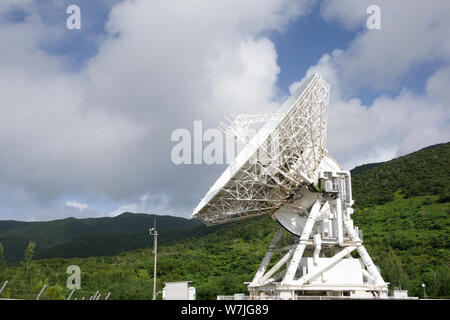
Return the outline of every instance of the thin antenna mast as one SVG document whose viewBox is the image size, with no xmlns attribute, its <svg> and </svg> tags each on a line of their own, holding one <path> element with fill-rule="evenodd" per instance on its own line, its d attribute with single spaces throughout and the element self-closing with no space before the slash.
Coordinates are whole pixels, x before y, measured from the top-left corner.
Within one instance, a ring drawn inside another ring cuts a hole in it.
<svg viewBox="0 0 450 320">
<path fill-rule="evenodd" d="M 158 233 L 156 227 L 156 220 L 154 220 L 154 227 L 149 230 L 150 231 L 150 235 L 154 236 L 154 251 L 153 249 L 154 257 L 154 268 L 153 287 L 153 300 L 156 300 L 156 277 L 157 257 L 157 239 Z"/>
</svg>

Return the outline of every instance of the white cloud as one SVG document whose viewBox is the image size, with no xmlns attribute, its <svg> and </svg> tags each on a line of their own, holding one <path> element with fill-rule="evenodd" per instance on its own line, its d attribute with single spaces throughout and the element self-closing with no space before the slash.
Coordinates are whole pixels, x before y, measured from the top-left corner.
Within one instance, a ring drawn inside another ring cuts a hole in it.
<svg viewBox="0 0 450 320">
<path fill-rule="evenodd" d="M 366 26 L 365 22 L 367 18 L 366 10 L 369 5 L 373 3 L 373 1 L 369 3 L 369 1 L 360 0 L 356 1 L 348 1 L 346 0 L 342 1 L 328 0 L 323 1 L 320 9 L 321 15 L 327 22 L 332 23 L 336 23 L 341 27 L 345 29 L 351 30 L 360 29 Z"/>
<path fill-rule="evenodd" d="M 82 211 L 86 209 L 88 209 L 88 204 L 82 203 L 79 202 L 75 200 L 70 200 L 72 201 L 66 201 L 65 205 L 66 207 L 70 207 L 78 209 Z"/>
<path fill-rule="evenodd" d="M 346 50 L 336 49 L 330 54 L 324 54 L 316 65 L 308 70 L 307 75 L 318 69 L 324 78 L 331 84 L 327 143 L 330 154 L 336 157 L 347 169 L 365 163 L 385 161 L 419 149 L 428 145 L 450 140 L 450 97 L 447 89 L 450 85 L 450 53 L 448 41 L 442 41 L 450 28 L 444 7 L 450 8 L 448 2 L 419 3 L 378 1 L 377 5 L 381 7 L 382 31 L 373 31 L 365 30 L 359 33 Z M 322 3 L 322 15 L 329 21 L 338 21 L 344 28 L 357 29 L 365 26 L 365 9 L 371 3 L 367 1 L 330 1 Z M 398 85 L 415 68 L 437 60 L 441 66 L 427 79 L 424 93 L 416 93 L 409 89 Z M 366 105 L 359 99 L 354 97 L 360 88 L 387 89 L 389 95 L 381 94 L 371 103 Z"/>
<path fill-rule="evenodd" d="M 108 213 L 108 216 L 113 217 L 121 214 L 124 212 L 142 213 L 159 214 L 170 215 L 174 215 L 173 212 L 167 211 L 171 206 L 169 202 L 169 197 L 166 195 L 155 196 L 148 193 L 141 196 L 134 202 L 123 205 Z"/>
<path fill-rule="evenodd" d="M 41 44 L 61 37 L 61 30 L 43 22 L 35 6 L 28 7 L 26 20 L 18 23 L 4 23 L 0 29 L 0 42 L 9 44 L 0 50 L 0 86 L 4 89 L 0 99 L 0 150 L 0 181 L 10 188 L 17 188 L 45 206 L 67 194 L 88 194 L 94 199 L 104 197 L 112 202 L 129 203 L 119 210 L 150 211 L 152 207 L 186 216 L 221 169 L 217 167 L 175 166 L 170 161 L 170 133 L 177 128 L 192 128 L 194 120 L 203 120 L 206 128 L 216 126 L 219 119 L 232 107 L 244 112 L 273 107 L 273 101 L 276 97 L 276 81 L 279 71 L 276 51 L 273 44 L 264 34 L 269 31 L 282 30 L 289 21 L 309 12 L 312 1 L 281 0 L 217 1 L 164 1 L 160 2 L 139 0 L 121 2 L 112 9 L 106 28 L 108 35 L 99 43 L 98 52 L 78 73 L 67 72 L 65 57 L 49 54 L 40 49 Z M 160 195 L 143 207 L 141 200 L 134 200 L 137 194 Z M 20 208 L 16 207 L 14 212 L 21 215 Z"/>
<path fill-rule="evenodd" d="M 388 0 L 380 0 L 376 2 L 381 11 L 381 30 L 367 30 L 366 25 L 367 14 L 366 9 L 369 5 L 374 4 L 372 0 L 328 0 L 322 3 L 321 11 L 323 16 L 326 20 L 336 22 L 339 27 L 361 30 L 359 34 L 342 55 L 334 57 L 334 63 L 339 67 L 337 76 L 345 89 L 342 94 L 353 94 L 363 87 L 368 87 L 378 90 L 390 90 L 394 92 L 401 88 L 401 81 L 403 76 L 414 76 L 414 72 L 418 67 L 428 63 L 435 63 L 439 62 L 447 64 L 450 62 L 450 42 L 445 40 L 450 29 L 450 21 L 447 16 L 450 11 L 450 2 L 445 0 L 413 2 L 405 0 L 392 1 Z"/>
<path fill-rule="evenodd" d="M 365 106 L 357 99 L 344 100 L 335 98 L 335 103 L 329 106 L 329 125 L 327 142 L 331 154 L 344 163 L 346 168 L 350 169 L 359 164 L 389 160 L 393 158 L 419 149 L 429 145 L 450 140 L 450 115 L 448 111 L 448 101 L 437 101 L 427 93 L 420 95 L 405 90 L 394 97 L 380 96 L 369 106 Z"/>
<path fill-rule="evenodd" d="M 265 111 L 275 108 L 277 104 L 273 102 L 276 97 L 276 81 L 280 70 L 276 62 L 277 56 L 276 50 L 274 44 L 266 38 L 262 38 L 257 40 L 252 39 L 244 40 L 237 45 L 226 48 L 217 48 L 213 56 L 209 58 L 206 67 L 209 81 L 213 84 L 211 87 L 212 98 L 211 105 L 224 111 L 230 108 L 241 111 L 245 110 L 254 112 Z"/>
<path fill-rule="evenodd" d="M 23 8 L 29 5 L 30 5 L 32 0 L 2 0 L 0 3 L 0 14 L 12 9 Z"/>
<path fill-rule="evenodd" d="M 279 0 L 217 1 L 150 1 L 122 1 L 112 9 L 106 28 L 108 34 L 99 42 L 98 53 L 78 72 L 67 72 L 66 57 L 45 53 L 40 44 L 54 42 L 62 36 L 61 30 L 43 22 L 35 6 L 22 1 L 19 6 L 26 9 L 26 19 L 19 23 L 0 23 L 0 42 L 6 44 L 0 51 L 0 151 L 0 204 L 11 204 L 8 208 L 1 206 L 0 217 L 40 217 L 55 218 L 59 215 L 103 214 L 92 209 L 96 200 L 120 204 L 108 214 L 115 215 L 125 211 L 167 213 L 187 216 L 223 168 L 219 166 L 174 166 L 170 159 L 170 133 L 177 128 L 192 129 L 194 120 L 204 120 L 204 129 L 215 126 L 229 108 L 245 113 L 273 109 L 277 98 L 276 82 L 279 72 L 276 49 L 267 32 L 284 29 L 290 21 L 308 13 L 314 1 Z M 332 85 L 328 140 L 329 152 L 348 167 L 365 162 L 384 160 L 449 138 L 448 114 L 449 98 L 449 42 L 443 40 L 448 33 L 447 2 L 416 4 L 415 8 L 403 1 L 379 1 L 382 12 L 382 31 L 362 31 L 347 49 L 341 48 L 322 56 L 316 67 Z M 344 0 L 323 2 L 322 16 L 353 31 L 365 25 L 367 1 L 354 2 Z M 428 79 L 425 93 L 418 94 L 397 85 L 415 66 L 436 61 L 446 65 Z M 394 96 L 382 95 L 369 106 L 350 96 L 362 87 L 393 88 Z M 91 208 L 59 207 L 53 203 L 67 195 L 87 194 Z M 0 13 L 5 13 L 13 2 L 9 1 L 0 4 Z"/>
</svg>

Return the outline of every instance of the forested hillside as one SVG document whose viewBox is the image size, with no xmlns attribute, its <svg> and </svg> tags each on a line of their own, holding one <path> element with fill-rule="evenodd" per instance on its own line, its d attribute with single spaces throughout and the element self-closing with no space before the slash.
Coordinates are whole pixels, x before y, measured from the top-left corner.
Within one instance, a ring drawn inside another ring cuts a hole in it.
<svg viewBox="0 0 450 320">
<path fill-rule="evenodd" d="M 450 143 L 445 143 L 431 146 L 401 157 L 386 162 L 363 165 L 355 168 L 351 170 L 352 176 L 352 188 L 353 196 L 356 201 L 354 206 L 362 208 L 369 206 L 386 203 L 395 199 L 395 194 L 399 194 L 403 197 L 408 198 L 425 195 L 438 195 L 444 201 L 450 201 L 449 185 L 450 173 Z"/>
<path fill-rule="evenodd" d="M 30 241 L 34 241 L 36 245 L 35 258 L 58 257 L 83 257 L 103 255 L 113 255 L 125 250 L 131 250 L 148 246 L 151 242 L 148 232 L 149 227 L 153 226 L 153 221 L 157 218 L 158 228 L 161 232 L 161 244 L 183 236 L 183 232 L 200 225 L 199 221 L 169 216 L 161 216 L 145 214 L 124 213 L 115 217 L 78 219 L 68 218 L 60 220 L 36 222 L 0 221 L 0 242 L 4 246 L 6 260 L 12 262 L 22 260 L 25 249 Z"/>
<path fill-rule="evenodd" d="M 436 196 L 396 200 L 387 204 L 356 211 L 354 216 L 356 222 L 363 231 L 365 244 L 375 263 L 380 267 L 385 280 L 391 283 L 390 288 L 399 287 L 409 290 L 409 295 L 422 296 L 421 283 L 427 283 L 427 295 L 434 297 L 450 297 L 449 260 L 449 241 L 448 237 L 450 204 L 435 202 Z M 202 237 L 193 237 L 161 246 L 158 255 L 158 290 L 162 289 L 164 281 L 192 280 L 197 289 L 198 299 L 213 299 L 219 294 L 230 294 L 246 291 L 245 281 L 251 280 L 272 238 L 276 225 L 268 216 L 240 221 L 217 227 L 215 232 Z M 32 288 L 38 292 L 42 283 L 53 284 L 56 296 L 62 297 L 70 292 L 64 288 L 67 277 L 66 267 L 73 264 L 80 266 L 82 273 L 82 289 L 77 293 L 80 298 L 85 295 L 93 295 L 98 289 L 102 292 L 111 292 L 111 299 L 150 299 L 152 287 L 153 257 L 151 248 L 127 252 L 114 256 L 66 259 L 61 258 L 36 260 L 4 268 L 0 274 L 0 282 L 8 279 L 10 283 L 9 288 L 2 296 L 16 296 L 22 292 L 14 290 L 25 287 Z"/>
<path fill-rule="evenodd" d="M 446 193 L 449 187 L 448 171 L 449 143 L 428 148 L 388 162 L 355 168 L 353 172 L 353 192 L 357 205 L 353 218 L 362 231 L 365 246 L 380 269 L 385 280 L 390 282 L 390 289 L 397 287 L 408 289 L 411 296 L 423 296 L 422 282 L 426 284 L 427 296 L 450 298 L 449 234 L 450 226 L 450 203 Z M 158 252 L 158 274 L 157 289 L 161 290 L 165 281 L 192 280 L 197 290 L 197 297 L 201 299 L 213 299 L 219 294 L 246 293 L 246 285 L 242 282 L 250 281 L 255 273 L 273 235 L 276 225 L 267 215 L 210 228 L 200 226 L 185 232 L 185 238 L 160 246 Z M 11 281 L 1 296 L 18 297 L 35 293 L 45 282 L 49 287 L 46 298 L 62 298 L 68 294 L 65 284 L 67 279 L 66 267 L 73 264 L 80 266 L 82 273 L 82 289 L 76 292 L 77 297 L 94 294 L 98 290 L 111 293 L 112 299 L 150 299 L 152 290 L 153 257 L 151 247 L 109 256 L 66 259 L 62 258 L 31 260 L 29 252 L 22 262 L 5 266 L 0 269 L 0 283 L 5 280 Z M 391 183 L 389 177 L 397 177 L 401 173 L 401 178 Z M 416 187 L 409 188 L 407 182 Z"/>
</svg>

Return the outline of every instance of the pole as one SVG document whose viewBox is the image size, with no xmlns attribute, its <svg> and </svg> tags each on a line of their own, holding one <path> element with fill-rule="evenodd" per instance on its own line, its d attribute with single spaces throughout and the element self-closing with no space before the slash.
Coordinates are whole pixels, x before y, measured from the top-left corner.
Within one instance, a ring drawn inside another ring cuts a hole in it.
<svg viewBox="0 0 450 320">
<path fill-rule="evenodd" d="M 156 300 L 156 276 L 157 258 L 157 233 L 155 228 L 154 245 L 154 255 L 155 253 L 154 260 L 154 279 L 153 296 L 153 300 Z"/>
<path fill-rule="evenodd" d="M 156 229 L 156 219 L 154 222 L 154 227 L 150 229 L 150 235 L 153 235 L 154 237 L 154 252 L 153 252 L 155 256 L 154 257 L 154 267 L 153 286 L 153 300 L 156 300 L 156 276 L 157 258 L 157 239 L 158 233 Z"/>
<path fill-rule="evenodd" d="M 8 280 L 6 280 L 3 285 L 0 289 L 0 295 L 1 293 L 4 289 L 8 283 Z"/>
<path fill-rule="evenodd" d="M 45 290 L 46 286 L 45 284 L 39 293 L 36 298 L 36 300 L 39 300 L 40 297 L 44 290 Z"/>
<path fill-rule="evenodd" d="M 423 283 L 422 285 L 424 293 L 424 299 L 428 298 L 426 297 L 425 284 Z"/>
<path fill-rule="evenodd" d="M 73 289 L 67 299 L 68 300 L 70 300 L 75 290 L 76 289 Z"/>
</svg>

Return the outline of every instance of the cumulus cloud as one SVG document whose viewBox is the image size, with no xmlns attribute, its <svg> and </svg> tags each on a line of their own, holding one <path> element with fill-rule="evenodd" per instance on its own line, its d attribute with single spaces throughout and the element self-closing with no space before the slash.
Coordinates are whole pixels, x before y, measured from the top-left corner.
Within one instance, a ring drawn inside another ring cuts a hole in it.
<svg viewBox="0 0 450 320">
<path fill-rule="evenodd" d="M 78 209 L 82 211 L 88 208 L 88 204 L 82 203 L 75 200 L 70 200 L 72 201 L 66 201 L 65 205 L 67 206 L 65 207 L 70 207 Z"/>
<path fill-rule="evenodd" d="M 448 141 L 450 137 L 450 116 L 448 110 L 448 101 L 438 101 L 428 92 L 422 95 L 416 94 L 407 90 L 403 90 L 396 97 L 381 96 L 368 106 L 364 105 L 359 99 L 342 100 L 337 99 L 336 103 L 330 106 L 329 115 L 328 145 L 331 153 L 336 155 L 336 159 L 342 160 L 348 170 L 362 163 L 385 161 L 435 143 Z"/>
<path fill-rule="evenodd" d="M 0 14 L 4 13 L 12 9 L 25 8 L 30 5 L 32 0 L 4 0 L 0 2 Z"/>
<path fill-rule="evenodd" d="M 385 161 L 432 144 L 450 140 L 450 97 L 447 89 L 450 84 L 450 53 L 447 42 L 441 40 L 450 28 L 448 20 L 443 13 L 443 7 L 449 7 L 447 2 L 435 1 L 433 5 L 401 1 L 391 2 L 379 1 L 382 17 L 382 30 L 371 31 L 367 30 L 361 31 L 346 50 L 338 49 L 323 55 L 315 66 L 308 69 L 307 76 L 318 69 L 331 86 L 327 143 L 330 153 L 343 163 L 347 170 L 364 163 Z M 367 1 L 330 1 L 323 2 L 321 10 L 322 15 L 328 22 L 337 21 L 344 28 L 355 29 L 365 27 L 365 9 L 371 3 Z M 424 93 L 417 93 L 405 87 L 399 87 L 395 85 L 407 76 L 413 67 L 423 65 L 431 61 L 439 61 L 442 65 L 426 80 Z M 361 88 L 381 89 L 390 86 L 389 94 L 381 94 L 371 103 L 366 105 L 356 97 Z"/>
<path fill-rule="evenodd" d="M 366 8 L 374 2 L 367 0 L 356 1 L 348 0 L 327 0 L 322 3 L 321 8 L 322 16 L 328 21 L 352 30 L 358 30 L 359 34 L 346 50 L 344 54 L 335 57 L 334 62 L 339 68 L 338 76 L 344 88 L 343 94 L 355 94 L 360 88 L 367 87 L 377 90 L 391 90 L 395 92 L 401 88 L 402 75 L 413 76 L 418 67 L 428 63 L 439 63 L 448 64 L 450 60 L 450 43 L 444 40 L 450 29 L 450 21 L 447 14 L 450 10 L 450 2 L 443 0 L 413 2 L 405 0 L 394 1 L 382 0 L 376 2 L 381 12 L 381 30 L 367 31 L 366 26 Z"/>
<path fill-rule="evenodd" d="M 61 30 L 45 21 L 37 6 L 25 7 L 23 21 L 4 22 L 0 30 L 0 43 L 9 43 L 0 51 L 0 85 L 4 91 L 0 99 L 0 148 L 5 151 L 0 154 L 0 180 L 11 193 L 14 188 L 31 197 L 27 203 L 38 201 L 43 207 L 54 208 L 54 203 L 66 195 L 88 194 L 93 198 L 105 198 L 118 205 L 118 210 L 137 210 L 166 209 L 175 214 L 188 216 L 192 207 L 222 168 L 210 166 L 174 166 L 170 158 L 170 133 L 177 128 L 192 130 L 193 120 L 204 120 L 204 128 L 215 127 L 219 119 L 232 107 L 244 113 L 272 108 L 276 97 L 276 81 L 279 71 L 275 46 L 266 36 L 267 32 L 282 30 L 288 22 L 309 12 L 313 1 L 269 1 L 195 1 L 165 1 L 161 2 L 137 0 L 120 2 L 112 8 L 105 30 L 106 34 L 98 44 L 97 53 L 76 72 L 68 71 L 66 57 L 41 50 L 51 40 L 61 39 Z M 151 201 L 135 200 L 140 195 L 151 196 Z M 20 207 L 11 208 L 20 219 Z"/>
<path fill-rule="evenodd" d="M 283 30 L 289 22 L 309 13 L 316 1 L 302 0 L 194 1 L 122 1 L 113 6 L 105 27 L 105 34 L 93 41 L 97 46 L 94 54 L 75 71 L 68 67 L 68 55 L 43 49 L 67 38 L 65 31 L 54 24 L 56 20 L 45 16 L 40 5 L 24 0 L 0 2 L 0 43 L 5 44 L 0 51 L 0 150 L 0 218 L 33 220 L 73 216 L 117 215 L 124 211 L 135 211 L 186 216 L 225 167 L 221 166 L 176 166 L 171 161 L 171 133 L 178 128 L 185 128 L 192 132 L 194 120 L 202 120 L 204 130 L 215 126 L 230 108 L 243 113 L 273 110 L 278 104 L 277 78 L 279 73 L 276 48 L 269 35 Z M 307 73 L 318 69 L 332 86 L 329 114 L 328 145 L 331 153 L 348 168 L 360 163 L 384 160 L 449 138 L 448 114 L 449 96 L 449 43 L 442 40 L 449 29 L 447 2 L 413 5 L 404 1 L 378 1 L 382 11 L 382 30 L 371 32 L 364 30 L 368 1 L 329 1 L 322 2 L 321 15 L 327 21 L 359 33 L 347 48 L 339 48 L 325 55 Z M 429 77 L 423 93 L 416 93 L 399 85 L 414 67 L 438 61 L 443 66 Z M 355 97 L 360 88 L 390 91 L 390 95 L 381 94 L 368 106 Z M 24 19 L 15 22 L 5 18 L 11 9 L 23 9 Z M 50 1 L 41 4 L 47 12 L 53 6 Z M 81 32 L 89 32 L 89 24 L 84 23 Z M 55 5 L 64 10 L 62 2 Z"/>
<path fill-rule="evenodd" d="M 123 213 L 124 212 L 130 212 L 141 213 L 145 212 L 149 213 L 165 215 L 175 215 L 177 214 L 167 209 L 172 207 L 169 201 L 169 196 L 165 195 L 160 195 L 156 196 L 148 193 L 141 196 L 134 202 L 128 203 L 119 207 L 108 213 L 108 216 L 114 217 Z"/>
</svg>

